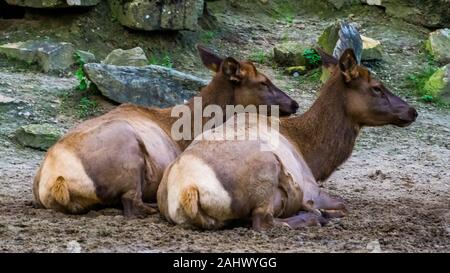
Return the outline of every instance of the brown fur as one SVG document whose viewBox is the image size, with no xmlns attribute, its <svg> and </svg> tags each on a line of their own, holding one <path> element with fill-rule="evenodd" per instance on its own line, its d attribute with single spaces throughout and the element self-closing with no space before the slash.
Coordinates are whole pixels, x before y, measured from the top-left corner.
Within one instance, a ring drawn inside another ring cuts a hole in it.
<svg viewBox="0 0 450 273">
<path fill-rule="evenodd" d="M 346 62 L 339 68 L 333 64 L 338 62 L 330 60 L 331 56 L 325 56 L 328 61 L 327 65 L 332 71 L 332 78 L 321 88 L 319 97 L 308 111 L 298 117 L 282 119 L 280 130 L 283 134 L 290 138 L 304 157 L 317 181 L 324 181 L 331 175 L 334 170 L 349 158 L 353 150 L 356 138 L 363 126 L 376 126 L 391 124 L 402 126 L 415 120 L 417 114 L 415 110 L 388 90 L 379 82 L 371 77 L 369 71 L 365 68 L 357 65 L 347 50 L 342 58 Z M 377 101 L 373 97 L 372 91 L 373 87 L 380 88 L 385 97 L 396 103 L 392 105 L 393 109 L 388 109 L 384 114 L 376 105 L 372 106 L 367 101 Z M 399 119 L 394 112 L 402 109 L 407 117 L 403 120 Z"/>
<path fill-rule="evenodd" d="M 154 211 L 143 202 L 155 202 L 157 189 L 165 168 L 192 140 L 183 140 L 176 142 L 171 139 L 171 127 L 178 117 L 171 117 L 172 108 L 160 109 L 125 104 L 102 116 L 83 122 L 67 134 L 50 149 L 36 176 L 33 189 L 36 202 L 46 207 L 69 213 L 81 213 L 99 205 L 106 206 L 122 204 L 126 216 L 143 216 Z M 199 95 L 202 99 L 203 107 L 212 104 L 220 105 L 224 110 L 226 105 L 279 105 L 284 112 L 290 114 L 297 110 L 298 104 L 273 85 L 269 85 L 270 81 L 262 74 L 257 72 L 253 64 L 246 62 L 239 62 L 230 57 L 224 60 L 203 47 L 199 46 L 200 55 L 204 64 L 216 73 L 213 79 L 207 86 L 202 88 Z M 71 170 L 71 166 L 63 165 L 66 161 L 78 166 L 76 170 Z M 192 99 L 186 104 L 193 111 L 194 104 Z M 44 172 L 46 181 L 40 181 Z M 203 125 L 209 120 L 204 117 Z M 193 140 L 195 131 L 191 130 Z M 52 190 L 48 192 L 49 185 Z"/>
<path fill-rule="evenodd" d="M 194 187 L 190 187 L 184 191 L 183 192 L 181 196 L 181 200 L 180 201 L 186 213 L 189 217 L 195 218 L 198 212 L 198 200 L 199 196 L 198 190 Z"/>
<path fill-rule="evenodd" d="M 57 201 L 60 205 L 65 206 L 69 204 L 70 200 L 70 195 L 68 187 L 63 177 L 59 176 L 51 189 L 52 195 L 54 196 L 56 203 Z"/>
<path fill-rule="evenodd" d="M 184 195 L 185 185 L 191 183 L 184 180 L 184 176 L 199 177 L 205 172 L 209 181 L 196 181 L 197 192 L 204 192 L 197 199 L 209 218 L 222 219 L 212 228 L 220 228 L 227 220 L 252 218 L 254 228 L 258 230 L 270 226 L 274 217 L 283 217 L 280 221 L 294 228 L 303 225 L 317 225 L 325 223 L 326 219 L 318 214 L 317 209 L 328 211 L 325 215 L 343 215 L 346 211 L 345 205 L 341 200 L 331 197 L 319 188 L 316 181 L 324 180 L 350 156 L 360 129 L 364 126 L 378 126 L 388 124 L 407 126 L 417 118 L 417 112 L 405 102 L 385 89 L 378 81 L 372 79 L 367 69 L 357 65 L 353 52 L 347 50 L 339 62 L 328 55 L 324 59 L 332 61 L 333 65 L 327 65 L 333 72 L 332 77 L 321 90 L 319 97 L 308 111 L 301 116 L 281 119 L 280 130 L 281 145 L 269 151 L 261 151 L 259 145 L 265 140 L 221 141 L 212 141 L 204 140 L 194 143 L 173 163 L 177 168 L 168 168 L 158 194 L 158 205 L 166 218 L 184 224 L 189 224 L 205 228 L 211 228 L 195 221 L 196 216 L 192 210 L 187 214 L 178 213 L 177 206 L 184 206 L 183 202 L 178 203 L 177 196 L 178 192 Z M 237 127 L 238 119 L 234 118 L 223 125 L 229 128 Z M 216 212 L 230 211 L 226 219 Z M 254 130 L 256 126 L 245 124 L 247 130 Z M 214 131 L 204 132 L 203 136 L 214 134 Z M 173 191 L 168 185 L 178 188 Z M 227 194 L 222 193 L 222 187 Z M 301 210 L 306 211 L 297 215 Z"/>
</svg>

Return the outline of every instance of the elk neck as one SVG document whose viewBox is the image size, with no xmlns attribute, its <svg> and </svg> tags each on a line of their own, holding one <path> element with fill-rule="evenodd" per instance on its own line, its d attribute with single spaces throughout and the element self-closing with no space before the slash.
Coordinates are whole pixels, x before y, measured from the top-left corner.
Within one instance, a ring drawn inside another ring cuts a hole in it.
<svg viewBox="0 0 450 273">
<path fill-rule="evenodd" d="M 196 109 L 201 111 L 200 115 L 203 114 L 203 109 L 207 106 L 212 104 L 220 106 L 223 111 L 223 121 L 225 121 L 225 111 L 226 105 L 234 105 L 234 87 L 230 81 L 220 76 L 215 76 L 207 86 L 202 87 L 196 97 L 202 97 L 202 102 L 201 109 Z M 171 135 L 171 131 L 172 125 L 181 117 L 173 117 L 171 115 L 173 107 L 170 108 L 160 109 L 153 108 L 149 109 L 152 113 L 153 118 L 152 119 L 156 121 L 167 134 Z M 187 140 L 180 140 L 176 142 L 183 151 L 192 141 L 197 135 L 194 127 L 195 125 L 194 118 L 194 98 L 192 98 L 185 104 L 189 107 L 191 115 L 191 138 Z M 202 129 L 205 123 L 212 118 L 206 117 L 201 118 L 202 124 Z"/>
<path fill-rule="evenodd" d="M 346 114 L 345 108 L 346 100 L 344 90 L 346 87 L 342 80 L 335 76 L 320 90 L 320 95 L 308 111 L 301 115 L 296 117 L 281 119 L 280 129 L 282 134 L 287 135 L 304 157 L 314 176 L 317 181 L 325 181 L 334 171 L 338 167 L 347 160 L 350 156 L 354 147 L 356 139 L 360 130 L 360 126 L 351 120 Z"/>
</svg>

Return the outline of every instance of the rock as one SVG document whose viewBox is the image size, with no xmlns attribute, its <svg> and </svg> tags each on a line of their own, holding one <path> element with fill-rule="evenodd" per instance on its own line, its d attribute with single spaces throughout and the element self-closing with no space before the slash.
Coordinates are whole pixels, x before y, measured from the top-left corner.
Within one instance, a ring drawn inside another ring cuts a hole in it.
<svg viewBox="0 0 450 273">
<path fill-rule="evenodd" d="M 367 250 L 371 253 L 382 253 L 381 246 L 379 240 L 376 240 L 369 242 L 366 247 Z"/>
<path fill-rule="evenodd" d="M 382 0 L 364 0 L 366 1 L 362 0 L 369 5 L 376 5 L 380 6 L 382 2 Z"/>
<path fill-rule="evenodd" d="M 102 64 L 85 64 L 84 69 L 89 79 L 94 82 L 103 95 L 119 103 L 125 103 L 127 102 L 146 106 L 167 107 L 182 103 L 197 94 L 199 88 L 208 84 L 208 81 L 201 79 L 197 77 L 164 67 L 153 65 L 142 67 L 117 66 Z"/>
<path fill-rule="evenodd" d="M 0 113 L 1 113 L 7 112 L 15 108 L 20 104 L 21 104 L 21 101 L 19 101 L 13 98 L 5 96 L 0 94 Z"/>
<path fill-rule="evenodd" d="M 424 89 L 426 94 L 438 99 L 442 100 L 445 104 L 450 104 L 450 64 L 449 64 L 437 70 L 428 80 L 425 84 Z"/>
<path fill-rule="evenodd" d="M 340 22 L 336 22 L 325 29 L 321 36 L 320 36 L 318 40 L 318 44 L 322 50 L 323 49 L 326 53 L 330 54 L 333 54 L 334 49 L 339 38 Z"/>
<path fill-rule="evenodd" d="M 81 253 L 81 249 L 82 250 L 81 246 L 77 241 L 73 240 L 73 241 L 68 242 L 66 248 L 68 253 Z"/>
<path fill-rule="evenodd" d="M 305 50 L 312 47 L 312 45 L 307 45 L 292 41 L 284 42 L 276 45 L 273 49 L 274 57 L 274 61 L 278 64 L 282 66 L 306 66 L 307 62 L 303 54 Z"/>
<path fill-rule="evenodd" d="M 360 0 L 328 0 L 326 1 L 333 5 L 337 10 L 341 9 L 346 6 L 352 5 L 353 4 L 357 4 L 359 5 L 361 3 Z"/>
<path fill-rule="evenodd" d="M 19 143 L 25 146 L 39 149 L 46 150 L 50 147 L 63 135 L 63 131 L 58 127 L 54 125 L 50 124 L 32 124 L 22 126 L 16 131 L 15 136 Z"/>
<path fill-rule="evenodd" d="M 327 27 L 319 38 L 318 43 L 323 50 L 329 54 L 333 54 L 335 48 L 339 37 L 339 33 L 341 26 L 341 22 L 336 22 L 336 23 Z M 360 34 L 363 46 L 362 51 L 361 60 L 365 61 L 378 60 L 382 60 L 382 47 L 380 42 L 374 39 L 361 35 Z"/>
<path fill-rule="evenodd" d="M 433 56 L 436 61 L 443 63 L 450 63 L 450 28 L 440 29 L 430 33 L 429 37 L 426 43 L 426 48 L 431 55 Z"/>
<path fill-rule="evenodd" d="M 15 5 L 19 6 L 35 8 L 63 8 L 72 7 L 89 6 L 93 6 L 98 4 L 101 0 L 6 0 L 7 3 L 11 5 Z"/>
<path fill-rule="evenodd" d="M 98 61 L 96 61 L 96 57 L 93 53 L 86 51 L 80 50 L 76 50 L 75 54 L 79 56 L 80 57 L 82 62 L 85 63 L 94 63 Z"/>
<path fill-rule="evenodd" d="M 128 50 L 117 49 L 113 50 L 105 59 L 102 63 L 107 64 L 119 66 L 145 66 L 149 64 L 149 62 L 142 48 L 136 47 Z"/>
<path fill-rule="evenodd" d="M 21 42 L 5 44 L 0 46 L 0 54 L 2 54 L 9 58 L 23 61 L 29 64 L 37 63 L 41 67 L 44 72 L 58 72 L 69 68 L 74 62 L 74 48 L 72 44 L 63 42 L 59 43 L 44 41 L 28 41 L 24 42 Z"/>
<path fill-rule="evenodd" d="M 361 35 L 361 37 L 363 44 L 363 48 L 362 53 L 361 60 L 366 61 L 378 60 L 382 60 L 382 49 L 381 42 L 377 40 Z"/>
<path fill-rule="evenodd" d="M 149 31 L 158 30 L 198 30 L 198 18 L 203 15 L 204 0 L 188 0 L 166 1 L 131 0 L 130 1 L 112 0 L 108 0 L 113 16 L 123 25 L 130 28 Z"/>
<path fill-rule="evenodd" d="M 300 75 L 306 74 L 307 70 L 306 66 L 292 66 L 294 67 L 290 67 L 286 68 L 285 72 L 290 75 L 292 75 L 296 77 Z"/>
<path fill-rule="evenodd" d="M 380 60 L 382 57 L 381 43 L 373 39 L 360 35 L 355 24 L 349 24 L 341 21 L 338 21 L 326 28 L 318 40 L 318 44 L 325 52 L 338 58 L 344 49 L 350 47 L 355 49 L 355 53 L 358 60 Z M 324 84 L 328 80 L 331 75 L 327 68 L 322 68 L 321 80 Z M 342 38 L 339 36 L 341 31 Z"/>
<path fill-rule="evenodd" d="M 0 106 L 3 105 L 5 105 L 10 104 L 15 102 L 15 99 L 13 98 L 9 98 L 11 97 L 4 96 L 0 94 Z"/>
<path fill-rule="evenodd" d="M 405 20 L 414 24 L 419 24 L 428 27 L 445 27 L 450 25 L 450 7 L 449 0 L 378 0 L 363 0 L 361 1 L 370 5 L 375 5 L 384 7 L 388 15 Z"/>
</svg>

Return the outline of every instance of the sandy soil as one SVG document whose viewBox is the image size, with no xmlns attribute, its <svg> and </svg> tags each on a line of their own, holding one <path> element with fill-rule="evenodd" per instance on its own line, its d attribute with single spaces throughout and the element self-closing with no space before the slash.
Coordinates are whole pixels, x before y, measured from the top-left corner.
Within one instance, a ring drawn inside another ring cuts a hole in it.
<svg viewBox="0 0 450 273">
<path fill-rule="evenodd" d="M 69 107 L 63 107 L 65 99 L 70 98 L 76 83 L 74 79 L 49 76 L 30 71 L 13 69 L 0 62 L 0 94 L 15 98 L 18 103 L 0 113 L 0 252 L 60 252 L 80 250 L 84 252 L 164 252 L 168 251 L 209 252 L 253 251 L 260 252 L 366 252 L 376 250 L 391 252 L 450 252 L 450 111 L 414 101 L 404 81 L 405 76 L 426 61 L 418 54 L 426 31 L 404 23 L 394 23 L 376 13 L 371 15 L 362 14 L 354 19 L 362 24 L 363 32 L 382 41 L 389 58 L 373 68 L 374 72 L 395 91 L 417 106 L 419 114 L 418 121 L 408 128 L 386 127 L 364 129 L 351 158 L 341 167 L 323 185 L 330 193 L 342 197 L 348 204 L 351 213 L 344 218 L 334 220 L 326 226 L 291 230 L 281 226 L 259 233 L 244 226 L 220 231 L 203 231 L 187 230 L 170 225 L 157 215 L 138 220 L 126 220 L 117 209 L 94 211 L 82 216 L 71 216 L 52 211 L 32 208 L 31 181 L 45 152 L 21 147 L 10 136 L 19 125 L 35 122 L 53 122 L 67 129 L 80 121 Z M 297 23 L 290 25 L 279 22 L 260 21 L 257 27 L 242 16 L 229 14 L 217 16 L 219 20 L 230 33 L 235 25 L 243 26 L 234 32 L 233 41 L 225 34 L 210 42 L 221 47 L 232 44 L 223 52 L 234 51 L 241 55 L 248 55 L 256 48 L 266 48 L 277 41 L 286 38 L 283 33 L 289 33 L 289 39 L 308 37 L 313 40 L 332 18 L 325 21 L 313 16 L 303 15 L 296 18 Z M 303 112 L 314 100 L 319 83 L 304 82 L 281 74 L 277 69 L 262 64 L 261 68 L 274 78 L 276 83 L 299 101 Z M 260 41 L 252 46 L 247 44 L 253 40 Z"/>
</svg>

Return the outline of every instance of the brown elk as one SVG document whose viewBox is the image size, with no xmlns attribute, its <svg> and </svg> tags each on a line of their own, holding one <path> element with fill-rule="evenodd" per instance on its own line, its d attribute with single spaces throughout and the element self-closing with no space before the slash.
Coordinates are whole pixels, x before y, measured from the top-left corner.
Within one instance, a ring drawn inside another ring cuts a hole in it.
<svg viewBox="0 0 450 273">
<path fill-rule="evenodd" d="M 164 170 L 190 143 L 189 138 L 176 141 L 171 137 L 171 127 L 178 118 L 170 116 L 172 108 L 160 109 L 141 107 L 127 104 L 118 107 L 105 115 L 83 122 L 69 132 L 52 147 L 48 151 L 35 177 L 33 191 L 37 205 L 67 213 L 80 214 L 97 207 L 122 205 L 126 216 L 144 216 L 157 211 L 146 203 L 155 202 L 157 189 Z M 216 73 L 210 83 L 201 89 L 199 95 L 202 99 L 202 108 L 213 103 L 223 108 L 227 105 L 278 105 L 281 113 L 289 114 L 297 112 L 298 104 L 276 86 L 263 74 L 259 72 L 250 61 L 238 61 L 230 57 L 223 59 L 202 46 L 197 46 L 201 59 L 205 66 Z M 186 105 L 194 111 L 194 103 L 192 99 Z M 205 123 L 208 119 L 204 118 L 200 122 Z"/>
<path fill-rule="evenodd" d="M 167 168 L 158 190 L 158 205 L 161 213 L 172 223 L 209 229 L 221 228 L 230 221 L 238 219 L 252 219 L 253 228 L 258 230 L 272 225 L 275 219 L 294 228 L 311 224 L 323 224 L 328 218 L 346 214 L 345 204 L 339 199 L 331 197 L 319 188 L 317 181 L 325 179 L 350 156 L 359 132 L 363 126 L 379 126 L 391 124 L 403 127 L 412 123 L 417 118 L 417 112 L 404 101 L 390 92 L 383 84 L 373 78 L 367 69 L 357 64 L 356 58 L 352 49 L 346 49 L 339 60 L 322 52 L 323 63 L 332 71 L 332 76 L 322 88 L 319 96 L 310 109 L 300 116 L 279 119 L 279 131 L 269 130 L 258 132 L 256 139 L 232 140 L 221 138 L 221 129 L 234 130 L 237 136 L 254 133 L 261 124 L 261 116 L 257 116 L 258 121 L 249 122 L 250 115 L 243 121 L 237 117 L 230 119 L 220 127 L 203 133 Z M 278 145 L 268 145 L 272 138 L 279 138 Z"/>
</svg>

